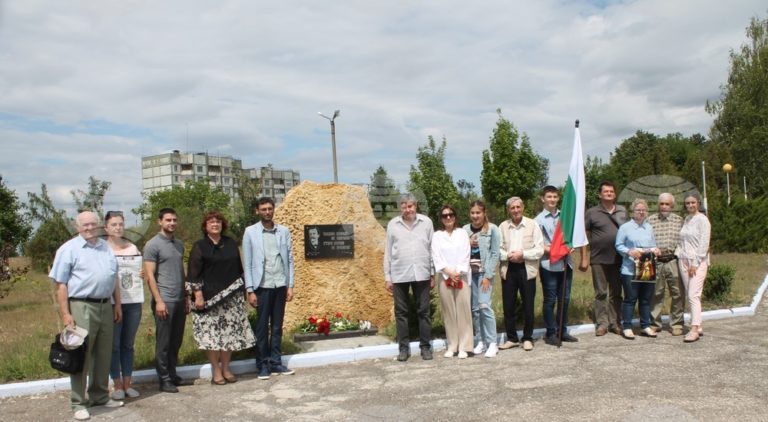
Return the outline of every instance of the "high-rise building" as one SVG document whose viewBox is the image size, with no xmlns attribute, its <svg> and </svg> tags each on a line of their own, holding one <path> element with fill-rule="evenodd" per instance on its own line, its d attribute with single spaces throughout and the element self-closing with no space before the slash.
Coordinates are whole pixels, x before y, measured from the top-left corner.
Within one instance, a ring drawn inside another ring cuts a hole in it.
<svg viewBox="0 0 768 422">
<path fill-rule="evenodd" d="M 277 170 L 269 167 L 242 169 L 242 160 L 229 156 L 212 155 L 204 152 L 182 152 L 175 150 L 170 153 L 142 157 L 142 193 L 148 195 L 153 192 L 169 189 L 173 186 L 182 185 L 188 180 L 193 181 L 208 179 L 210 185 L 219 187 L 235 201 L 242 180 L 255 179 L 261 179 L 262 192 L 264 196 L 272 197 L 278 205 L 282 202 L 288 190 L 300 183 L 299 173 L 292 170 Z"/>
<path fill-rule="evenodd" d="M 292 188 L 301 183 L 299 172 L 288 169 L 275 169 L 270 166 L 249 170 L 255 172 L 248 175 L 253 178 L 253 174 L 257 172 L 257 176 L 261 181 L 262 195 L 273 198 L 277 204 L 282 203 L 288 191 Z"/>
</svg>

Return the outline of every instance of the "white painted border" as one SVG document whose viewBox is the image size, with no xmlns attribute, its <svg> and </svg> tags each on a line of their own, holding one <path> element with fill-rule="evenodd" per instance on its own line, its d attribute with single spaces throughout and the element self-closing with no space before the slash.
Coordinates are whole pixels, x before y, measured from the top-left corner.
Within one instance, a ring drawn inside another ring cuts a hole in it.
<svg viewBox="0 0 768 422">
<path fill-rule="evenodd" d="M 302 368 L 372 359 L 389 358 L 396 357 L 399 351 L 398 344 L 393 344 L 370 346 L 306 353 L 284 356 L 283 363 L 290 368 Z M 70 389 L 69 377 L 8 384 L 0 384 L 0 397 L 11 397 L 38 394 Z M 736 308 L 707 311 L 702 313 L 702 320 L 712 320 L 742 316 L 753 316 L 768 286 L 768 274 L 765 278 L 754 296 L 750 306 Z M 186 379 L 211 378 L 210 364 L 181 367 L 177 369 L 178 375 Z M 231 369 L 236 374 L 242 374 L 255 372 L 255 359 L 231 362 Z M 156 372 L 152 369 L 134 371 L 132 379 L 137 383 L 147 383 L 156 381 Z M 569 334 L 584 334 L 593 332 L 595 324 L 583 324 L 575 326 L 569 326 Z M 432 342 L 433 350 L 438 351 L 445 348 L 445 340 L 435 338 Z M 411 342 L 410 347 L 412 354 L 416 355 L 419 351 L 419 342 Z M 534 329 L 534 336 L 541 337 L 545 332 L 545 328 Z M 506 336 L 503 332 L 499 336 L 499 342 L 504 341 Z M 690 321 L 690 315 L 686 313 L 684 318 Z M 635 319 L 632 323 L 637 324 L 639 320 Z M 662 318 L 667 321 L 667 315 Z"/>
</svg>

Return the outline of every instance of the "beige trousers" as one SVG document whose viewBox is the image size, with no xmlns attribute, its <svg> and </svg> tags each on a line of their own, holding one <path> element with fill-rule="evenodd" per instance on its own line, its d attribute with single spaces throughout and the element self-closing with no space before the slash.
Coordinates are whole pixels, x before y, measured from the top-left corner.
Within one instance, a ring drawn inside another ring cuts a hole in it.
<svg viewBox="0 0 768 422">
<path fill-rule="evenodd" d="M 443 318 L 445 327 L 447 344 L 447 351 L 451 351 L 455 353 L 459 351 L 470 352 L 473 350 L 473 330 L 471 310 L 471 284 L 468 280 L 467 274 L 462 277 L 463 283 L 463 287 L 459 289 L 448 287 L 442 277 L 443 276 L 437 275 L 438 289 L 442 307 Z"/>
<path fill-rule="evenodd" d="M 701 298 L 709 264 L 705 261 L 700 263 L 693 277 L 688 276 L 689 261 L 684 258 L 680 260 L 680 273 L 687 295 L 691 316 L 691 320 L 690 324 L 693 326 L 701 326 L 702 320 L 701 313 L 702 315 Z"/>
</svg>

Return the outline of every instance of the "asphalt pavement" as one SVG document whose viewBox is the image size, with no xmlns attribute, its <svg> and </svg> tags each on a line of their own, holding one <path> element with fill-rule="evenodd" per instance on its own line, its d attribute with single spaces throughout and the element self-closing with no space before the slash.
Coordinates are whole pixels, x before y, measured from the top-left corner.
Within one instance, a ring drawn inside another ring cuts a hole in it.
<svg viewBox="0 0 768 422">
<path fill-rule="evenodd" d="M 630 341 L 613 334 L 597 338 L 592 333 L 579 335 L 579 343 L 566 343 L 559 349 L 537 340 L 534 351 L 526 352 L 519 348 L 501 351 L 496 358 L 472 357 L 464 360 L 443 358 L 439 350 L 432 361 L 422 361 L 418 355 L 403 364 L 390 358 L 298 369 L 295 375 L 274 376 L 268 380 L 259 380 L 252 374 L 242 375 L 237 383 L 220 386 L 211 385 L 207 380 L 196 380 L 193 385 L 182 386 L 177 394 L 159 393 L 155 384 L 138 384 L 141 397 L 127 400 L 125 407 L 117 409 L 92 408 L 92 420 L 147 421 L 247 421 L 421 421 L 464 420 L 468 421 L 513 420 L 633 421 L 662 420 L 689 421 L 768 420 L 768 301 L 766 292 L 754 316 L 730 318 L 704 322 L 705 336 L 696 343 L 684 344 L 682 338 L 663 332 L 655 339 L 640 336 Z M 53 421 L 72 420 L 68 390 L 51 393 L 0 399 L 0 421 Z"/>
</svg>

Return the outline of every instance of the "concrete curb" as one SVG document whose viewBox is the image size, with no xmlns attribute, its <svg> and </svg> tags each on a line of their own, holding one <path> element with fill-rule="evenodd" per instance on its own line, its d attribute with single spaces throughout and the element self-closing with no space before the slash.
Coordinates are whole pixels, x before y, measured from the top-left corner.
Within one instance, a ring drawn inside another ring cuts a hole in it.
<svg viewBox="0 0 768 422">
<path fill-rule="evenodd" d="M 373 359 L 393 358 L 399 353 L 398 344 L 392 344 L 341 349 L 284 356 L 284 364 L 290 368 L 303 368 Z M 0 385 L 0 398 L 40 394 L 70 389 L 69 377 Z M 754 315 L 768 287 L 768 274 L 765 278 L 749 306 L 708 311 L 702 314 L 703 320 L 715 320 L 719 319 Z M 178 368 L 178 375 L 186 379 L 211 378 L 211 364 L 184 366 Z M 237 374 L 253 373 L 255 368 L 255 359 L 231 362 L 231 370 Z M 152 368 L 133 372 L 133 380 L 137 383 L 148 383 L 156 381 L 156 373 Z M 569 334 L 585 334 L 594 332 L 594 324 L 582 324 L 574 326 L 569 326 Z M 432 341 L 432 348 L 437 351 L 444 349 L 446 345 L 444 339 L 436 339 Z M 419 342 L 411 342 L 410 347 L 412 355 L 417 355 L 419 351 Z M 534 336 L 538 338 L 545 334 L 545 329 L 541 328 L 534 330 Z M 501 333 L 498 338 L 500 343 L 506 340 L 505 334 Z M 685 314 L 686 321 L 690 321 L 690 314 Z M 636 325 L 640 322 L 636 319 L 632 321 Z M 668 316 L 663 316 L 665 322 Z"/>
</svg>

